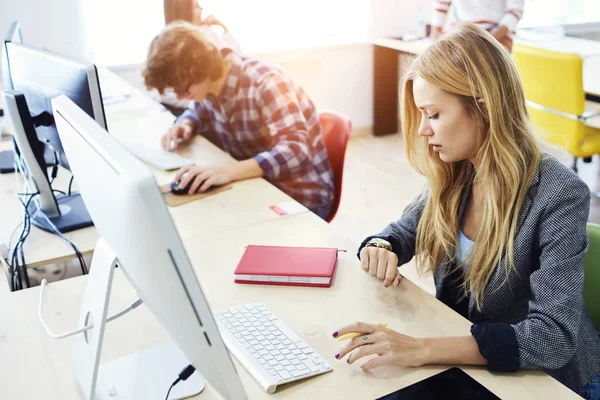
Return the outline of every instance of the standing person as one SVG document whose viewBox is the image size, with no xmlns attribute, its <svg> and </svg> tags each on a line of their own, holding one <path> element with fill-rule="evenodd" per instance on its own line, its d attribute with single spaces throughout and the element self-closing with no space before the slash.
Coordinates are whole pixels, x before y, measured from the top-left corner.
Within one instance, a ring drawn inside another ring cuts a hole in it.
<svg viewBox="0 0 600 400">
<path fill-rule="evenodd" d="M 164 0 L 164 9 L 165 25 L 178 20 L 189 22 L 197 26 L 200 31 L 212 42 L 216 45 L 218 49 L 229 48 L 241 54 L 241 48 L 239 43 L 231 34 L 225 25 L 213 15 L 209 15 L 203 19 L 203 8 L 199 5 L 198 0 Z M 221 29 L 215 29 L 215 27 L 221 28 L 224 33 L 217 32 Z"/>
<path fill-rule="evenodd" d="M 524 0 L 436 0 L 434 3 L 434 13 L 433 13 L 431 34 L 434 39 L 438 37 L 442 32 L 447 22 L 451 25 L 457 22 L 470 22 L 475 24 L 490 32 L 510 53 L 512 49 L 513 39 L 517 24 L 522 17 L 524 9 Z"/>
</svg>

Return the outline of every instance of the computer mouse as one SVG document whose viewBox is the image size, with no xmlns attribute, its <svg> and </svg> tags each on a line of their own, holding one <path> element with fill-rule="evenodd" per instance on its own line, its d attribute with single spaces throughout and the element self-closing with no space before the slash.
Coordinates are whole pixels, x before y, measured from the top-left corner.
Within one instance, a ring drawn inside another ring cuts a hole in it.
<svg viewBox="0 0 600 400">
<path fill-rule="evenodd" d="M 184 173 L 180 178 L 178 181 L 174 181 L 170 183 L 171 193 L 175 194 L 176 195 L 183 195 L 188 193 L 190 187 L 193 180 L 190 181 L 186 187 L 180 187 L 180 183 L 182 179 L 184 179 L 187 175 L 187 173 Z"/>
<path fill-rule="evenodd" d="M 171 193 L 175 194 L 176 195 L 183 195 L 188 193 L 189 187 L 189 183 L 186 188 L 181 188 L 179 185 L 180 181 L 174 181 L 176 182 L 171 182 L 170 185 Z"/>
</svg>

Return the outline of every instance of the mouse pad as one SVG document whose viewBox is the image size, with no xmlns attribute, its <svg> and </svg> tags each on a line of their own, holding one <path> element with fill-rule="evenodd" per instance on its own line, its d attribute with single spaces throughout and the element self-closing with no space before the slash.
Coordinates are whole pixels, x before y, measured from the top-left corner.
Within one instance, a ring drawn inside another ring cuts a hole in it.
<svg viewBox="0 0 600 400">
<path fill-rule="evenodd" d="M 160 190 L 164 198 L 167 205 L 173 207 L 179 206 L 195 200 L 201 199 L 212 195 L 218 193 L 228 190 L 232 188 L 232 184 L 221 186 L 214 186 L 210 188 L 205 192 L 192 195 L 175 195 L 171 193 L 170 184 L 160 186 Z"/>
<path fill-rule="evenodd" d="M 460 400 L 501 400 L 498 397 L 466 373 L 457 367 L 454 367 L 402 389 L 379 398 L 378 400 L 406 400 L 429 399 Z"/>
</svg>

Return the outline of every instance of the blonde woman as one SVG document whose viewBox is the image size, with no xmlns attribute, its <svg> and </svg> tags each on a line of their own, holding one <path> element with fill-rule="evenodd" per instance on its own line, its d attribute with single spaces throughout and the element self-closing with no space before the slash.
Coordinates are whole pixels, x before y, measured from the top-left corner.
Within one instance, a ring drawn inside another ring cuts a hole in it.
<svg viewBox="0 0 600 400">
<path fill-rule="evenodd" d="M 398 221 L 391 224 L 380 234 L 366 238 L 359 250 L 362 268 L 388 285 L 398 286 L 401 279 L 397 267 L 415 258 L 420 269 L 434 275 L 437 298 L 473 322 L 471 330 L 460 337 L 415 338 L 375 325 L 359 322 L 339 329 L 333 337 L 350 332 L 360 332 L 363 336 L 352 339 L 335 357 L 353 363 L 365 356 L 378 355 L 362 365 L 363 370 L 383 365 L 418 366 L 429 364 L 454 364 L 487 365 L 491 371 L 515 371 L 519 369 L 541 369 L 575 391 L 597 400 L 600 389 L 600 337 L 587 316 L 583 300 L 583 260 L 588 244 L 586 229 L 590 200 L 589 189 L 572 171 L 550 156 L 541 153 L 529 127 L 523 90 L 516 70 L 508 54 L 488 32 L 470 23 L 441 38 L 415 60 L 403 84 L 402 121 L 408 161 L 428 179 L 428 190 L 411 204 Z"/>
</svg>

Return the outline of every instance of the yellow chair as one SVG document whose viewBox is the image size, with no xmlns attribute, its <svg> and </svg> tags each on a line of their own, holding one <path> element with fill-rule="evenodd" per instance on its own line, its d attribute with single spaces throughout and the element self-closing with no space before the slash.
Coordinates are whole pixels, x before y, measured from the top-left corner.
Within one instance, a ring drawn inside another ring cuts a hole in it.
<svg viewBox="0 0 600 400">
<path fill-rule="evenodd" d="M 562 148 L 574 156 L 573 170 L 577 171 L 576 164 L 579 156 L 589 163 L 592 155 L 600 154 L 600 129 L 586 125 L 586 120 L 599 114 L 598 103 L 586 102 L 583 86 L 583 60 L 579 55 L 541 49 L 516 43 L 513 48 L 513 58 L 520 75 L 524 89 L 531 121 L 537 132 L 547 141 Z"/>
</svg>

